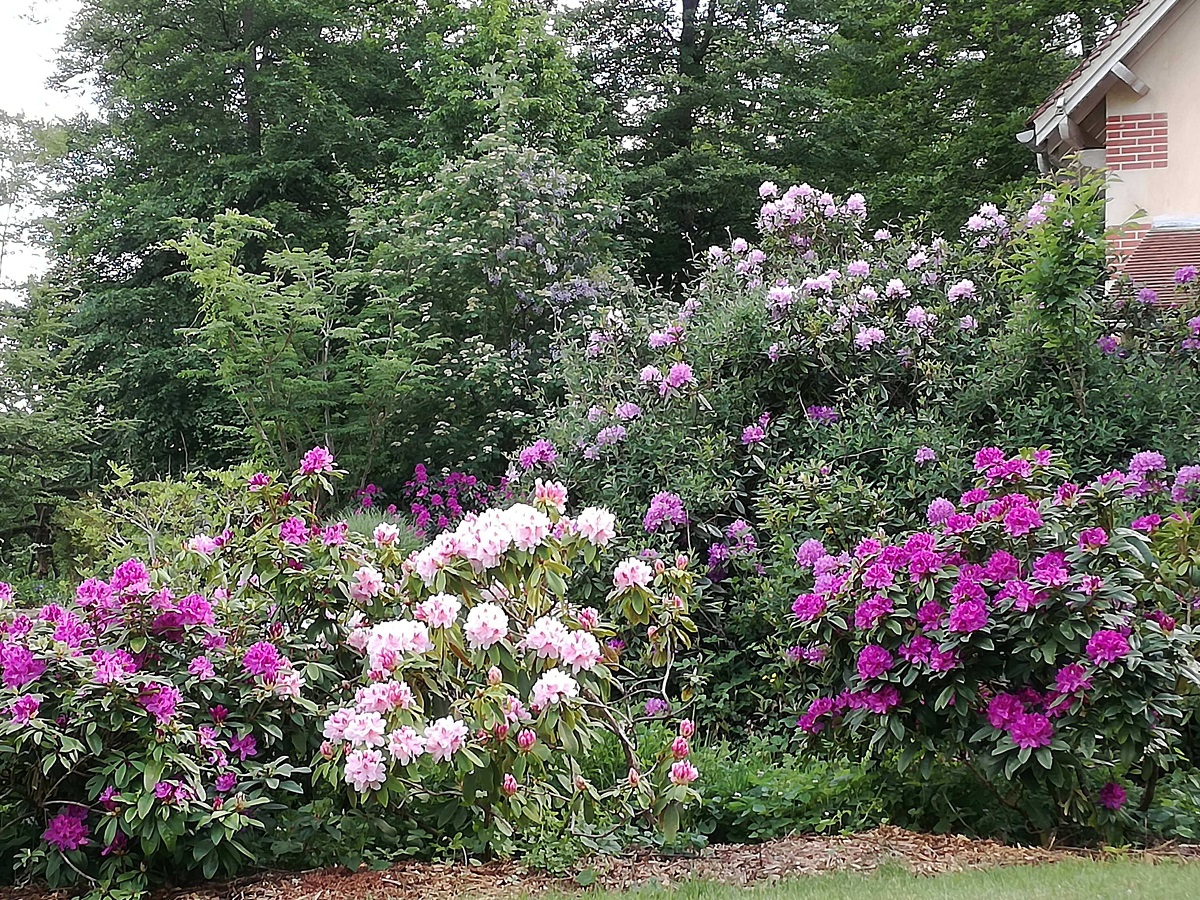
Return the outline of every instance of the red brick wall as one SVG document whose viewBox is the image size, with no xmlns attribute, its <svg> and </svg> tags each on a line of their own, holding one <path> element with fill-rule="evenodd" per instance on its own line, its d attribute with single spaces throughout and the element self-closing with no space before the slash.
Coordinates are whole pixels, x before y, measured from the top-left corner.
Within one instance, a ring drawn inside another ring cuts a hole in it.
<svg viewBox="0 0 1200 900">
<path fill-rule="evenodd" d="M 1167 112 L 1122 115 L 1109 115 L 1106 124 L 1106 144 L 1105 165 L 1114 171 L 1167 167 L 1168 153 L 1168 143 Z"/>
<path fill-rule="evenodd" d="M 1110 234 L 1108 241 L 1108 253 L 1110 265 L 1119 272 L 1125 261 L 1137 246 L 1150 228 L 1149 224 L 1132 224 L 1117 232 Z"/>
</svg>

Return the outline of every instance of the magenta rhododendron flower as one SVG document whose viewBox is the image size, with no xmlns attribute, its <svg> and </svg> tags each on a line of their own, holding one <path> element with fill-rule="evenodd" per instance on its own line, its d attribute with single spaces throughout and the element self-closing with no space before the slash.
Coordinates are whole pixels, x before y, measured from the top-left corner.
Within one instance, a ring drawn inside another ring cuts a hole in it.
<svg viewBox="0 0 1200 900">
<path fill-rule="evenodd" d="M 654 495 L 644 516 L 643 521 L 644 528 L 648 532 L 654 532 L 666 525 L 681 526 L 686 525 L 688 518 L 682 499 L 679 495 L 664 491 Z"/>
<path fill-rule="evenodd" d="M 173 686 L 160 684 L 151 684 L 144 688 L 136 701 L 149 713 L 154 717 L 157 724 L 162 725 L 170 723 L 176 716 L 177 706 L 182 697 L 181 693 Z"/>
<path fill-rule="evenodd" d="M 309 531 L 303 519 L 298 516 L 294 516 L 281 523 L 279 530 L 279 538 L 286 544 L 296 546 L 305 544 L 309 537 Z"/>
<path fill-rule="evenodd" d="M 277 647 L 270 642 L 260 641 L 250 646 L 243 655 L 242 664 L 245 671 L 250 675 L 260 677 L 266 681 L 273 681 L 283 665 L 283 659 Z"/>
<path fill-rule="evenodd" d="M 1096 664 L 1113 662 L 1126 656 L 1131 651 L 1127 638 L 1121 632 L 1110 630 L 1099 630 L 1089 638 L 1086 648 L 1087 657 Z"/>
<path fill-rule="evenodd" d="M 986 605 L 983 600 L 967 600 L 951 606 L 948 627 L 950 631 L 962 633 L 969 633 L 977 631 L 985 627 L 988 622 L 988 613 Z"/>
<path fill-rule="evenodd" d="M 892 668 L 894 661 L 892 655 L 886 648 L 878 645 L 867 645 L 858 654 L 856 667 L 859 677 L 865 680 L 877 678 L 886 673 Z"/>
<path fill-rule="evenodd" d="M 1080 535 L 1078 539 L 1078 544 L 1080 549 L 1087 550 L 1097 549 L 1108 544 L 1108 536 L 1104 529 L 1099 527 L 1093 528 L 1085 529 Z"/>
<path fill-rule="evenodd" d="M 1042 526 L 1043 519 L 1037 508 L 1031 505 L 1016 505 L 1005 514 L 1004 521 L 1005 529 L 1010 537 L 1021 537 Z"/>
<path fill-rule="evenodd" d="M 77 806 L 69 806 L 50 820 L 42 836 L 47 843 L 64 852 L 78 849 L 90 844 L 89 831 L 85 823 L 87 810 Z"/>
<path fill-rule="evenodd" d="M 1120 809 L 1127 803 L 1127 793 L 1123 787 L 1118 784 L 1113 782 L 1109 782 L 1102 787 L 1098 795 L 1098 800 L 1101 806 L 1111 811 L 1115 811 Z"/>
<path fill-rule="evenodd" d="M 1053 725 L 1047 717 L 1038 713 L 1023 713 L 1015 717 L 1007 728 L 1013 741 L 1018 747 L 1032 749 L 1048 746 L 1052 742 L 1054 734 Z"/>
<path fill-rule="evenodd" d="M 814 593 L 800 594 L 793 603 L 792 612 L 801 622 L 807 622 L 817 618 L 825 612 L 827 602 L 822 595 Z"/>
<path fill-rule="evenodd" d="M 36 696 L 26 694 L 18 697 L 11 704 L 8 711 L 14 723 L 19 724 L 26 724 L 37 715 L 41 702 Z"/>
<path fill-rule="evenodd" d="M 328 448 L 323 446 L 317 446 L 309 450 L 302 459 L 299 470 L 302 475 L 310 475 L 328 472 L 332 472 L 334 467 L 334 456 Z"/>
</svg>

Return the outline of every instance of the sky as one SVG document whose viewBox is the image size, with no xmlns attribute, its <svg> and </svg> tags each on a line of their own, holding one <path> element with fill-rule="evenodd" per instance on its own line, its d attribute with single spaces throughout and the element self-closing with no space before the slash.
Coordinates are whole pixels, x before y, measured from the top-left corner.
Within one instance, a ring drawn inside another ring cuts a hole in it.
<svg viewBox="0 0 1200 900">
<path fill-rule="evenodd" d="M 54 70 L 54 59 L 67 24 L 80 5 L 80 0 L 0 0 L 0 110 L 42 119 L 71 116 L 85 107 L 83 96 L 58 93 L 47 87 L 46 82 Z M 1 276 L 4 282 L 22 281 L 41 272 L 45 264 L 41 254 L 29 248 L 9 249 Z"/>
</svg>

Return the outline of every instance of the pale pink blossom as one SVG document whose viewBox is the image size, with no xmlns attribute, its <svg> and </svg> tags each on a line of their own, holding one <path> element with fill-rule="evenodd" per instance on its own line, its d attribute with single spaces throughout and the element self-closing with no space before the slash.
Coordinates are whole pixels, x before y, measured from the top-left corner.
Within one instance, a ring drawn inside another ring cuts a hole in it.
<svg viewBox="0 0 1200 900">
<path fill-rule="evenodd" d="M 503 608 L 498 603 L 481 603 L 472 608 L 468 613 L 463 631 L 470 646 L 477 650 L 487 649 L 507 637 L 509 626 L 509 619 Z"/>
<path fill-rule="evenodd" d="M 622 591 L 637 587 L 646 588 L 650 583 L 653 573 L 649 566 L 637 559 L 631 557 L 618 564 L 614 572 L 613 584 L 616 589 Z"/>
<path fill-rule="evenodd" d="M 454 754 L 464 746 L 468 731 L 467 726 L 462 722 L 449 717 L 444 717 L 426 727 L 424 735 L 426 749 L 434 762 L 440 762 L 449 761 Z"/>
<path fill-rule="evenodd" d="M 536 711 L 558 703 L 562 700 L 577 696 L 579 691 L 578 685 L 575 680 L 560 669 L 554 668 L 545 673 L 535 682 L 531 694 L 531 702 Z"/>
<path fill-rule="evenodd" d="M 386 771 L 384 766 L 382 753 L 376 750 L 352 750 L 347 754 L 345 768 L 345 781 L 357 791 L 362 792 L 380 787 L 386 779 Z"/>
</svg>

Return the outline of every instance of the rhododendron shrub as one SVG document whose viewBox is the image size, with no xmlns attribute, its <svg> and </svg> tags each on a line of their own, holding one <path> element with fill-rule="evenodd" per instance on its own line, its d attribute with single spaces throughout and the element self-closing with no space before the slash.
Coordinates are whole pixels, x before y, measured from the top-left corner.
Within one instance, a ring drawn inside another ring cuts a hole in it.
<svg viewBox="0 0 1200 900">
<path fill-rule="evenodd" d="M 22 862 L 57 885 L 75 880 L 78 872 L 109 886 L 194 869 L 209 877 L 235 871 L 250 859 L 253 833 L 263 825 L 262 814 L 286 792 L 297 792 L 305 760 L 294 761 L 283 733 L 311 720 L 316 707 L 305 694 L 310 647 L 265 608 L 246 605 L 219 591 L 190 590 L 191 581 L 133 559 L 122 564 L 105 579 L 93 578 L 81 584 L 73 598 L 18 612 L 0 626 L 0 776 L 9 798 L 20 797 L 16 818 L 3 829 L 24 849 Z"/>
<path fill-rule="evenodd" d="M 1104 293 L 1104 199 L 1093 178 L 1045 184 L 1004 204 L 986 204 L 953 234 L 931 235 L 920 221 L 881 229 L 869 224 L 862 196 L 833 196 L 817 186 L 765 185 L 757 231 L 702 253 L 694 282 L 675 303 L 638 298 L 597 310 L 587 339 L 563 351 L 566 400 L 538 439 L 555 450 L 553 458 L 521 454 L 520 469 L 556 478 L 627 520 L 642 519 L 648 543 L 664 555 L 686 549 L 708 564 L 712 628 L 701 622 L 705 652 L 693 661 L 706 684 L 698 715 L 735 733 L 749 720 L 768 728 L 789 701 L 790 682 L 780 646 L 781 573 L 802 541 L 815 536 L 840 552 L 883 525 L 895 530 L 923 525 L 930 502 L 951 497 L 970 474 L 969 448 L 983 441 L 1015 447 L 1055 442 L 1072 465 L 1089 471 L 1110 468 L 1146 446 L 1159 447 L 1173 463 L 1185 462 L 1200 437 L 1200 417 L 1190 400 L 1200 385 L 1182 309 L 1131 304 Z M 728 531 L 745 527 L 755 540 L 755 550 L 736 549 Z M 1176 299 L 1193 304 L 1186 320 L 1196 319 L 1193 279 L 1181 285 Z M 1109 328 L 1121 352 L 1108 354 L 1094 343 Z"/>
<path fill-rule="evenodd" d="M 612 569 L 611 608 L 646 629 L 655 654 L 665 658 L 695 630 L 688 615 L 693 576 L 686 559 L 648 564 L 635 557 L 612 565 L 604 553 L 616 534 L 613 515 L 591 507 L 567 517 L 567 495 L 562 485 L 538 480 L 533 505 L 521 503 L 468 516 L 452 531 L 443 532 L 423 549 L 402 560 L 382 553 L 354 573 L 349 589 L 359 607 L 349 621 L 348 644 L 361 654 L 362 678 L 324 722 L 319 775 L 348 789 L 365 804 L 401 804 L 419 798 L 483 810 L 494 845 L 502 847 L 521 829 L 557 814 L 583 826 L 601 812 L 605 817 L 656 816 L 669 831 L 677 828 L 681 810 L 696 797 L 697 770 L 688 762 L 691 724 L 658 753 L 656 765 L 642 769 L 623 687 L 619 682 L 620 645 L 610 640 L 618 623 L 576 600 L 571 585 L 580 570 Z M 611 734 L 626 753 L 627 773 L 617 784 L 594 784 L 584 776 L 583 760 Z"/>
<path fill-rule="evenodd" d="M 378 529 L 369 539 L 321 518 L 320 500 L 332 496 L 334 480 L 342 475 L 328 449 L 319 446 L 306 454 L 293 478 L 247 470 L 225 506 L 220 530 L 198 531 L 171 548 L 159 544 L 159 558 L 150 563 L 134 558 L 80 584 L 74 597 L 28 609 L 18 595 L 0 621 L 0 738 L 8 751 L 0 756 L 0 775 L 11 797 L 20 797 L 16 820 L 6 823 L 6 843 L 23 850 L 23 866 L 55 883 L 91 879 L 101 886 L 171 877 L 228 874 L 254 862 L 267 831 L 285 805 L 300 806 L 303 779 L 320 743 L 318 705 L 346 663 L 336 649 L 353 584 L 371 591 L 372 579 L 351 580 L 371 555 L 400 558 L 394 530 Z M 231 473 L 221 473 L 222 492 L 232 492 Z"/>
<path fill-rule="evenodd" d="M 1168 474 L 1161 454 L 1138 454 L 1129 467 L 1077 485 L 1053 452 L 1041 450 L 1012 454 L 986 447 L 974 456 L 978 480 L 965 493 L 937 504 L 927 529 L 864 539 L 851 552 L 829 553 L 815 540 L 795 555 L 807 583 L 791 607 L 798 632 L 798 667 L 813 692 L 796 722 L 801 734 L 842 743 L 888 758 L 896 752 L 901 770 L 919 761 L 926 773 L 936 761 L 965 762 L 1006 801 L 1032 817 L 1053 808 L 1068 820 L 1096 824 L 1113 820 L 1128 791 L 1152 791 L 1156 772 L 1175 764 L 1179 730 L 1189 716 L 1184 701 L 1200 682 L 1189 621 L 1191 597 L 1162 590 L 1156 536 L 1171 506 L 1170 486 L 1186 476 Z M 1175 496 L 1194 508 L 1195 495 L 1186 489 Z M 1189 510 L 1174 512 L 1178 522 L 1190 522 Z M 1032 821 L 1046 829 L 1054 820 Z"/>
</svg>

